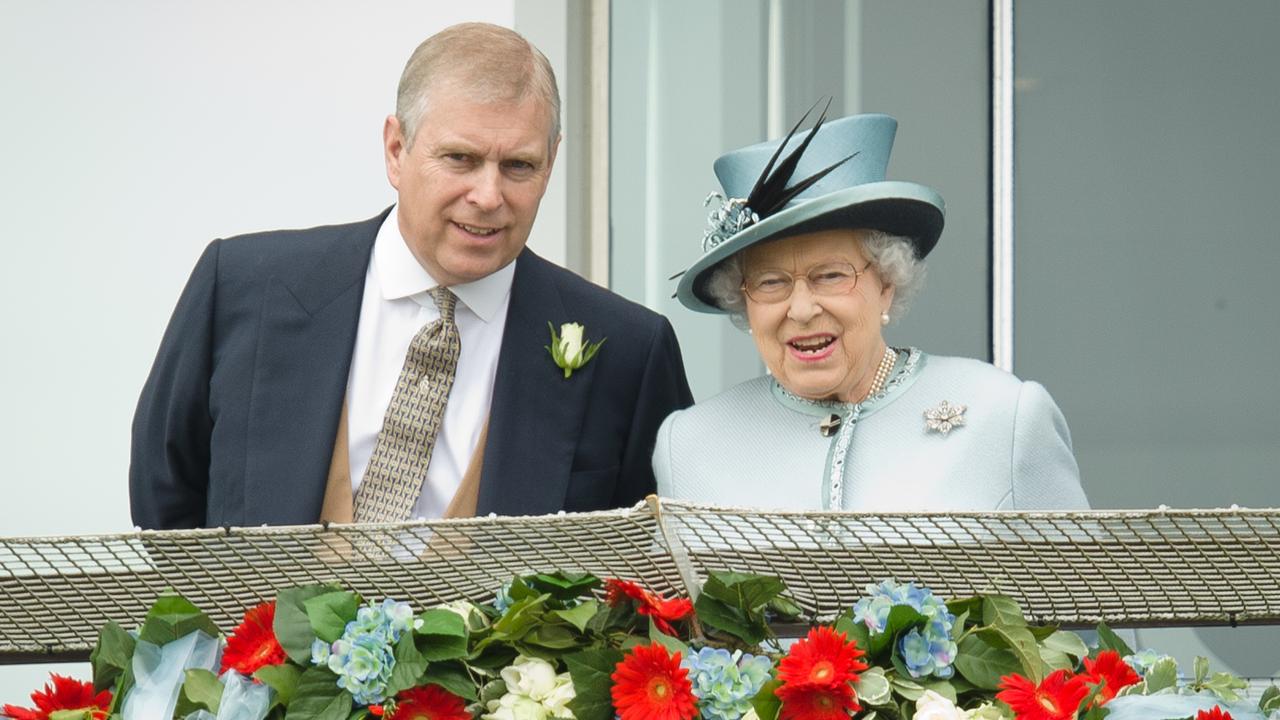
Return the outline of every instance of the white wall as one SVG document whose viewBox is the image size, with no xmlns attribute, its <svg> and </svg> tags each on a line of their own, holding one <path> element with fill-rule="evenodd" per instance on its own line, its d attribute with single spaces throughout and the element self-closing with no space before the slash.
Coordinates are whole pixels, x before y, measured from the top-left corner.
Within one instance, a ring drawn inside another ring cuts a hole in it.
<svg viewBox="0 0 1280 720">
<path fill-rule="evenodd" d="M 383 171 L 380 142 L 383 118 L 394 109 L 395 89 L 404 61 L 423 38 L 457 21 L 480 20 L 513 26 L 518 0 L 470 0 L 466 3 L 384 0 L 375 6 L 329 0 L 296 3 L 231 0 L 209 3 L 119 0 L 108 3 L 0 0 L 0 339 L 0 457 L 4 458 L 3 536 L 113 532 L 130 530 L 127 496 L 128 443 L 132 409 L 175 301 L 199 252 L 212 238 L 256 230 L 353 221 L 372 216 L 395 200 Z M 22 703 L 52 669 L 88 677 L 87 666 L 0 668 L 0 703 Z M 531 245 L 551 260 L 563 259 L 563 194 L 548 197 Z M 564 50 L 545 48 L 554 61 Z"/>
</svg>

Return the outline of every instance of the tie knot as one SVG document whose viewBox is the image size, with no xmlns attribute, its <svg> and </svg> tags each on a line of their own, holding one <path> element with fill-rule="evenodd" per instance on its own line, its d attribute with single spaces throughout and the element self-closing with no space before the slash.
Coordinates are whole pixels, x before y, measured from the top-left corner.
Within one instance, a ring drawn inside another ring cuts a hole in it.
<svg viewBox="0 0 1280 720">
<path fill-rule="evenodd" d="M 447 287 L 439 286 L 431 291 L 432 297 L 440 313 L 442 320 L 449 324 L 453 324 L 455 321 L 454 317 L 457 298 Z"/>
</svg>

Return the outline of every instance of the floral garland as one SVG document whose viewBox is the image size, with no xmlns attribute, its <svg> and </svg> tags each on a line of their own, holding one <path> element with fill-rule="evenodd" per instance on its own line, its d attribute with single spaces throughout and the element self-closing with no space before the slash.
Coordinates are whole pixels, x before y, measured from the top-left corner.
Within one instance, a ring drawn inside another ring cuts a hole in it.
<svg viewBox="0 0 1280 720">
<path fill-rule="evenodd" d="M 415 612 L 410 604 L 387 599 L 375 604 L 336 586 L 294 587 L 247 611 L 242 622 L 224 642 L 209 618 L 180 596 L 161 597 L 136 632 L 110 622 L 99 634 L 90 683 L 54 675 L 51 684 L 32 694 L 33 709 L 4 704 L 0 715 L 17 720 L 151 719 L 216 720 L 676 720 L 1104 720 L 1273 720 L 1280 717 L 1280 688 L 1270 687 L 1255 705 L 1241 701 L 1245 682 L 1224 673 L 1210 674 L 1207 662 L 1197 659 L 1193 679 L 1180 681 L 1175 661 L 1148 651 L 1135 653 L 1103 624 L 1098 627 L 1100 646 L 1091 650 L 1075 633 L 1029 624 L 1011 598 L 989 595 L 944 602 L 923 587 L 889 580 L 866 588 L 868 594 L 831 624 L 814 627 L 789 645 L 774 637 L 770 624 L 798 620 L 800 613 L 777 578 L 730 572 L 710 574 L 695 604 L 686 598 L 666 599 L 634 582 L 558 571 L 515 578 L 489 603 L 456 602 Z"/>
</svg>

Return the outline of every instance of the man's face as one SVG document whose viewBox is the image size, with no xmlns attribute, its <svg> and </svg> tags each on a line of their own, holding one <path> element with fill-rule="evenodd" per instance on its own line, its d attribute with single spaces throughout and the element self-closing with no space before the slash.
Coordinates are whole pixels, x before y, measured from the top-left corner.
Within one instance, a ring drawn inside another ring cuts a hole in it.
<svg viewBox="0 0 1280 720">
<path fill-rule="evenodd" d="M 433 88 L 411 148 L 394 116 L 388 118 L 384 128 L 384 147 L 389 181 L 398 192 L 399 229 L 417 260 L 441 285 L 463 284 L 487 276 L 514 260 L 525 246 L 551 171 L 559 140 L 549 147 L 550 115 L 543 102 L 532 95 L 516 102 L 481 103 L 449 88 Z"/>
</svg>

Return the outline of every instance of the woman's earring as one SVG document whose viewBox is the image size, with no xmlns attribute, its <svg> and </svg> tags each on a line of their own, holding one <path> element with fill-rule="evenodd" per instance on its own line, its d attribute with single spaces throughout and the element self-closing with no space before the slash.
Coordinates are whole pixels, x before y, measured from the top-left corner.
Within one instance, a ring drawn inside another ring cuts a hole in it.
<svg viewBox="0 0 1280 720">
<path fill-rule="evenodd" d="M 886 326 L 889 324 L 891 319 L 889 314 L 887 312 L 883 312 L 880 317 L 881 322 L 882 326 Z"/>
</svg>

